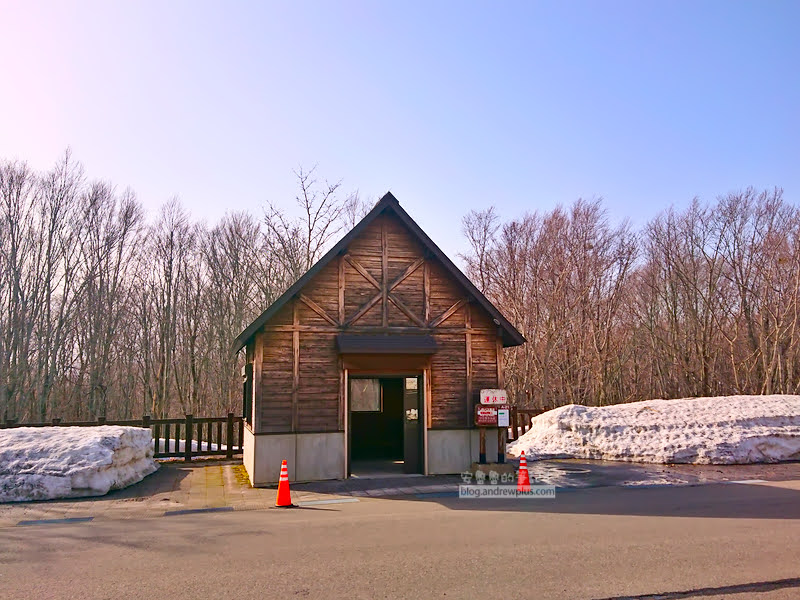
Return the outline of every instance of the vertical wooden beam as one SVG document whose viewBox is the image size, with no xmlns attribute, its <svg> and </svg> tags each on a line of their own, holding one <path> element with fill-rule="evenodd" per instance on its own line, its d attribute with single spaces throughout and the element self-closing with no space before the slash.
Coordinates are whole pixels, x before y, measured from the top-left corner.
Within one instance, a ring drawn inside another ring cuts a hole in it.
<svg viewBox="0 0 800 600">
<path fill-rule="evenodd" d="M 430 271 L 429 262 L 426 260 L 423 266 L 423 293 L 424 315 L 423 319 L 427 327 L 430 321 Z"/>
<path fill-rule="evenodd" d="M 299 323 L 298 306 L 298 300 L 294 299 L 292 302 L 293 324 L 294 328 L 292 335 L 293 365 L 292 406 L 292 431 L 296 433 L 298 426 L 298 400 L 299 378 L 299 356 L 300 352 L 299 343 L 299 337 L 300 333 L 298 327 Z"/>
<path fill-rule="evenodd" d="M 343 366 L 343 362 L 341 356 L 339 356 L 337 361 L 339 373 L 339 390 L 338 422 L 338 427 L 340 431 L 345 431 L 345 426 L 344 422 L 345 416 L 346 399 L 345 380 L 345 370 Z"/>
<path fill-rule="evenodd" d="M 346 279 L 345 270 L 345 259 L 340 254 L 338 261 L 338 318 L 340 327 L 345 321 L 345 277 Z"/>
<path fill-rule="evenodd" d="M 426 367 L 424 371 L 425 399 L 426 427 L 431 428 L 432 426 L 432 386 L 431 375 L 432 371 L 430 367 Z"/>
<path fill-rule="evenodd" d="M 343 454 L 344 458 L 343 473 L 343 478 L 349 478 L 350 456 L 350 437 L 349 429 L 350 425 L 349 410 L 349 374 L 347 369 L 343 369 L 344 391 L 343 408 L 344 406 L 344 450 Z"/>
<path fill-rule="evenodd" d="M 254 433 L 260 432 L 262 426 L 261 419 L 261 413 L 263 400 L 262 379 L 263 350 L 264 340 L 264 332 L 257 332 L 255 336 L 253 355 L 253 372 L 252 395 L 252 425 Z"/>
<path fill-rule="evenodd" d="M 382 304 L 382 323 L 383 327 L 388 327 L 388 290 L 389 286 L 388 273 L 388 245 L 385 219 L 381 219 L 381 238 L 382 260 L 382 278 L 381 282 Z"/>
<path fill-rule="evenodd" d="M 472 393 L 472 345 L 471 322 L 471 306 L 468 302 L 465 307 L 466 312 L 465 317 L 466 332 L 465 334 L 466 378 L 466 392 L 467 396 L 466 407 L 466 426 L 470 427 L 472 419 L 472 408 L 473 404 Z"/>
<path fill-rule="evenodd" d="M 421 421 L 423 428 L 423 475 L 429 475 L 428 446 L 428 430 L 431 425 L 430 412 L 430 366 L 426 366 L 423 370 L 423 384 L 422 388 L 423 396 L 423 417 Z"/>
<path fill-rule="evenodd" d="M 496 357 L 497 379 L 497 384 L 500 389 L 504 388 L 503 359 L 503 351 L 502 334 L 500 330 L 498 330 L 496 344 Z"/>
</svg>

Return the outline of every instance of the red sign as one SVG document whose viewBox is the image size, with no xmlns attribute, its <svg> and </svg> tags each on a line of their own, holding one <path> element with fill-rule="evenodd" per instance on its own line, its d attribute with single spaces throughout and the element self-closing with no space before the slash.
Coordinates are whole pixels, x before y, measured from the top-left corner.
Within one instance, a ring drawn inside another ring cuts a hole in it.
<svg viewBox="0 0 800 600">
<path fill-rule="evenodd" d="M 478 405 L 475 410 L 475 424 L 478 426 L 492 426 L 496 427 L 498 422 L 498 409 L 494 407 Z"/>
<path fill-rule="evenodd" d="M 504 405 L 508 403 L 506 390 L 502 389 L 482 389 L 480 393 L 480 402 L 484 405 Z"/>
</svg>

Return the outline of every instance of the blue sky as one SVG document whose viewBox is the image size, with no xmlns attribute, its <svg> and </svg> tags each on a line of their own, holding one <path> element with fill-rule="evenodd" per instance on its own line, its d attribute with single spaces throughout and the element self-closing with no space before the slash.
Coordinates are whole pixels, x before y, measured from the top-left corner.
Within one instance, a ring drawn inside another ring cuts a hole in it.
<svg viewBox="0 0 800 600">
<path fill-rule="evenodd" d="M 495 205 L 504 218 L 569 203 L 578 198 L 603 197 L 612 218 L 640 225 L 669 205 L 683 206 L 696 196 L 706 199 L 745 187 L 783 187 L 790 203 L 800 198 L 800 3 L 796 2 L 380 2 L 21 2 L 0 0 L 0 157 L 25 159 L 36 168 L 48 168 L 69 145 L 91 175 L 133 188 L 150 212 L 175 194 L 196 217 L 212 221 L 231 209 L 259 213 L 266 200 L 290 207 L 296 188 L 291 170 L 316 165 L 319 177 L 343 181 L 343 188 L 376 199 L 388 189 L 447 253 L 461 252 L 460 217 L 470 209 Z"/>
</svg>

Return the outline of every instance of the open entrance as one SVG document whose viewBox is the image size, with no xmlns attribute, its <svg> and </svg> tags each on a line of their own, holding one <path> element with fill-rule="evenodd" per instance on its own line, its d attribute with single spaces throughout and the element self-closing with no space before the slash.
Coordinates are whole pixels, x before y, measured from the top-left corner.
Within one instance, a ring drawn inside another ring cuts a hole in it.
<svg viewBox="0 0 800 600">
<path fill-rule="evenodd" d="M 422 443 L 421 376 L 413 375 L 404 377 L 350 376 L 349 381 L 349 415 L 350 475 L 363 477 L 422 473 Z"/>
</svg>

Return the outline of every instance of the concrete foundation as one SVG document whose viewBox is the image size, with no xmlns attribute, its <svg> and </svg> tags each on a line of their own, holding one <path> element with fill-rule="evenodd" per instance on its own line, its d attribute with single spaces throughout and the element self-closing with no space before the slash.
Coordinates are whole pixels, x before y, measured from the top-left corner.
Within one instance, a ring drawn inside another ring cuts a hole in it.
<svg viewBox="0 0 800 600">
<path fill-rule="evenodd" d="M 287 460 L 290 481 L 313 481 L 345 478 L 345 445 L 343 432 L 299 434 L 282 434 L 254 435 L 246 429 L 244 444 L 244 465 L 250 478 L 251 484 L 255 487 L 277 483 L 279 479 L 282 460 Z"/>
<path fill-rule="evenodd" d="M 273 484 L 279 481 L 281 461 L 288 460 L 290 481 L 314 481 L 346 478 L 345 437 L 343 432 L 296 434 L 278 434 L 256 435 L 245 427 L 243 463 L 254 487 Z M 470 470 L 471 464 L 479 460 L 479 431 L 475 429 L 430 429 L 427 433 L 427 475 L 456 474 Z M 486 434 L 487 461 L 493 463 L 497 461 L 497 430 L 487 429 Z"/>
<path fill-rule="evenodd" d="M 453 474 L 468 471 L 472 463 L 478 461 L 480 445 L 479 430 L 475 429 L 460 429 L 456 430 L 430 429 L 427 434 L 428 462 L 428 474 Z M 497 430 L 487 429 L 486 436 L 487 462 L 497 462 Z"/>
<path fill-rule="evenodd" d="M 253 475 L 255 471 L 255 464 L 254 460 L 255 456 L 255 436 L 246 424 L 244 428 L 243 449 L 243 464 L 250 480 L 251 485 L 255 485 L 253 482 Z"/>
</svg>

